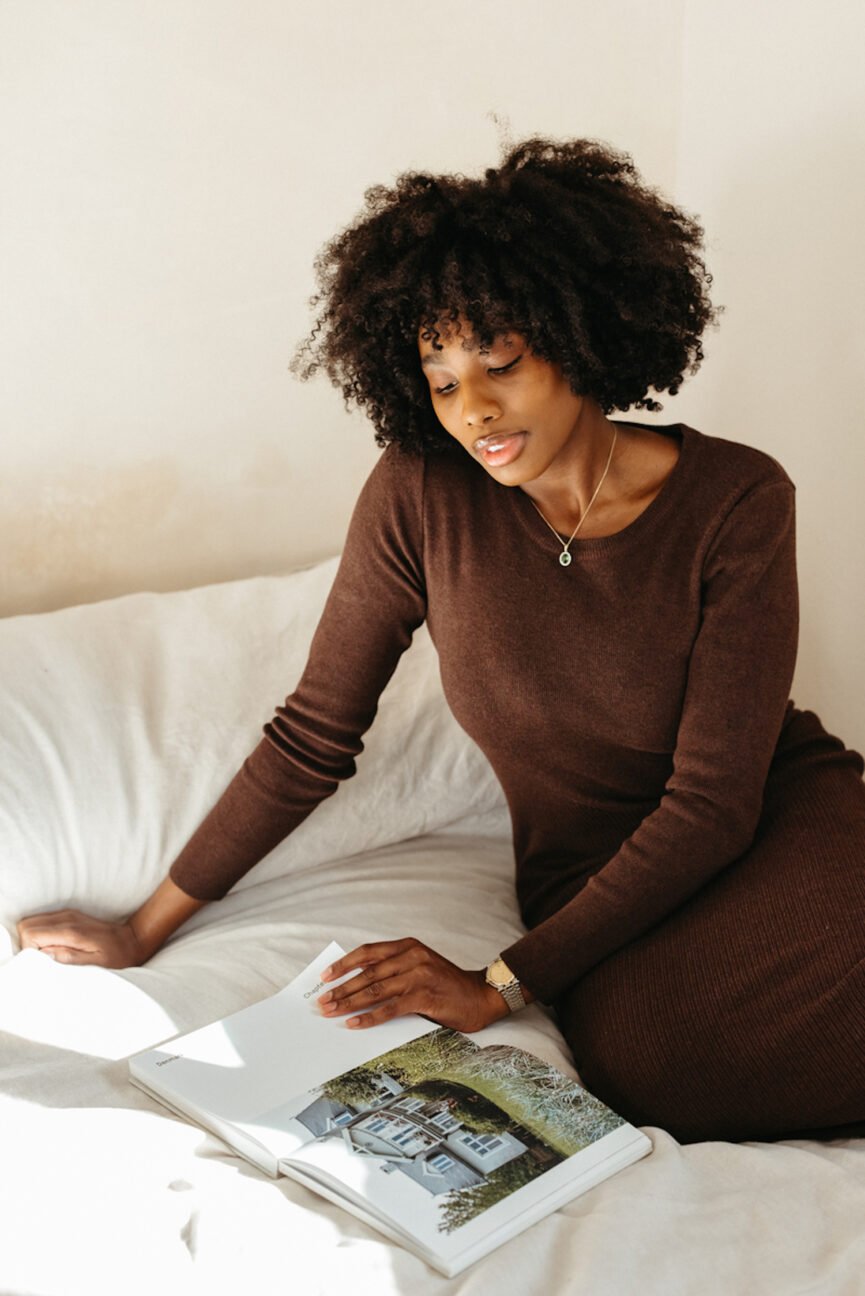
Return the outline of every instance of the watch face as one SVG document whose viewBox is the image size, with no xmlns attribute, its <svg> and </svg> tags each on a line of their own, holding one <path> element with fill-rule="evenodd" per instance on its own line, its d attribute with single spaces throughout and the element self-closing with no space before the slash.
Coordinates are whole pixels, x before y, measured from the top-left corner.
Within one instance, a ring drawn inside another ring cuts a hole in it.
<svg viewBox="0 0 865 1296">
<path fill-rule="evenodd" d="M 505 985 L 515 980 L 514 974 L 502 959 L 497 959 L 490 966 L 487 973 L 487 978 L 493 985 L 497 987 Z"/>
</svg>

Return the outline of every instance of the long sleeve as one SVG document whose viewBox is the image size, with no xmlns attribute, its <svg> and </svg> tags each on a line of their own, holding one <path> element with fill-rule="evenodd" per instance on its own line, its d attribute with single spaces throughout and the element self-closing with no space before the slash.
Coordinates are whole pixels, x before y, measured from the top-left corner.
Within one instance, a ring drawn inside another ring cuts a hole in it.
<svg viewBox="0 0 865 1296">
<path fill-rule="evenodd" d="M 356 771 L 355 759 L 362 749 L 362 737 L 374 720 L 380 696 L 427 610 L 423 569 L 423 462 L 393 448 L 382 455 L 358 499 L 335 580 L 311 645 L 309 659 L 297 687 L 265 727 L 264 736 L 170 868 L 170 877 L 184 892 L 202 900 L 217 899 L 304 820 L 315 807 Z"/>
<path fill-rule="evenodd" d="M 507 963 L 539 998 L 553 1000 L 597 963 L 662 920 L 749 848 L 758 822 L 767 775 L 785 715 L 795 662 L 798 625 L 793 486 L 786 479 L 755 485 L 730 509 L 709 545 L 702 570 L 702 617 L 689 665 L 670 778 L 658 806 L 564 907 L 502 953 Z"/>
</svg>

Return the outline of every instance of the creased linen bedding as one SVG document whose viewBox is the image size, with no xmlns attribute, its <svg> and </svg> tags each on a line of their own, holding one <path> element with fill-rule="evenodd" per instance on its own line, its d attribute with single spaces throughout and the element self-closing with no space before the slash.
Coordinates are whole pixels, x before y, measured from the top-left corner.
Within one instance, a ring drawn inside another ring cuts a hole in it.
<svg viewBox="0 0 865 1296">
<path fill-rule="evenodd" d="M 348 1215 L 287 1180 L 270 1181 L 198 1129 L 178 1120 L 127 1083 L 126 1056 L 274 992 L 333 938 L 348 948 L 366 939 L 414 934 L 464 965 L 477 966 L 519 935 L 508 828 L 499 789 L 485 761 L 450 717 L 440 692 L 435 652 L 420 632 L 387 691 L 355 777 L 221 902 L 202 911 L 144 968 L 115 972 L 58 965 L 30 951 L 0 965 L 0 1291 L 4 1296 L 250 1290 L 259 1293 L 489 1293 L 695 1294 L 858 1293 L 865 1292 L 865 1141 L 679 1145 L 662 1131 L 651 1130 L 655 1152 L 454 1279 L 446 1280 Z M 20 914 L 73 903 L 110 916 L 126 913 L 148 893 L 258 736 L 260 726 L 297 677 L 335 566 L 331 562 L 307 572 L 168 595 L 138 595 L 88 607 L 0 622 L 0 921 L 11 936 Z M 535 1006 L 484 1033 L 532 1050 L 574 1073 L 551 1016 Z"/>
</svg>

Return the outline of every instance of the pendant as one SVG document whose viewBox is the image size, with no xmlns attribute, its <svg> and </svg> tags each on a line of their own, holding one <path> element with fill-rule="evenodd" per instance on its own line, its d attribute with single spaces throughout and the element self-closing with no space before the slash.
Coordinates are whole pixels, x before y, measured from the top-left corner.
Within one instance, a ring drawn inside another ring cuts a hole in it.
<svg viewBox="0 0 865 1296">
<path fill-rule="evenodd" d="M 563 550 L 559 557 L 559 562 L 563 567 L 567 567 L 571 564 L 572 560 L 571 554 L 567 550 Z"/>
</svg>

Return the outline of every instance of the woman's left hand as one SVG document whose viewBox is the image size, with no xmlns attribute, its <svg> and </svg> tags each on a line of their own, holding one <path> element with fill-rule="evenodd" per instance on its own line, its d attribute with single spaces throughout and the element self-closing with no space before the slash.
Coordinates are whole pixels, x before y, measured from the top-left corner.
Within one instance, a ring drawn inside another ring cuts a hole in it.
<svg viewBox="0 0 865 1296">
<path fill-rule="evenodd" d="M 321 976 L 324 981 L 334 980 L 356 969 L 361 969 L 356 975 L 318 998 L 319 1009 L 325 1016 L 336 1017 L 361 1010 L 359 1016 L 349 1018 L 345 1025 L 352 1028 L 367 1028 L 404 1014 L 418 1013 L 441 1025 L 469 1033 L 476 1031 L 509 1014 L 509 1009 L 501 994 L 485 982 L 484 972 L 461 969 L 414 938 L 362 945 L 334 962 Z"/>
</svg>

